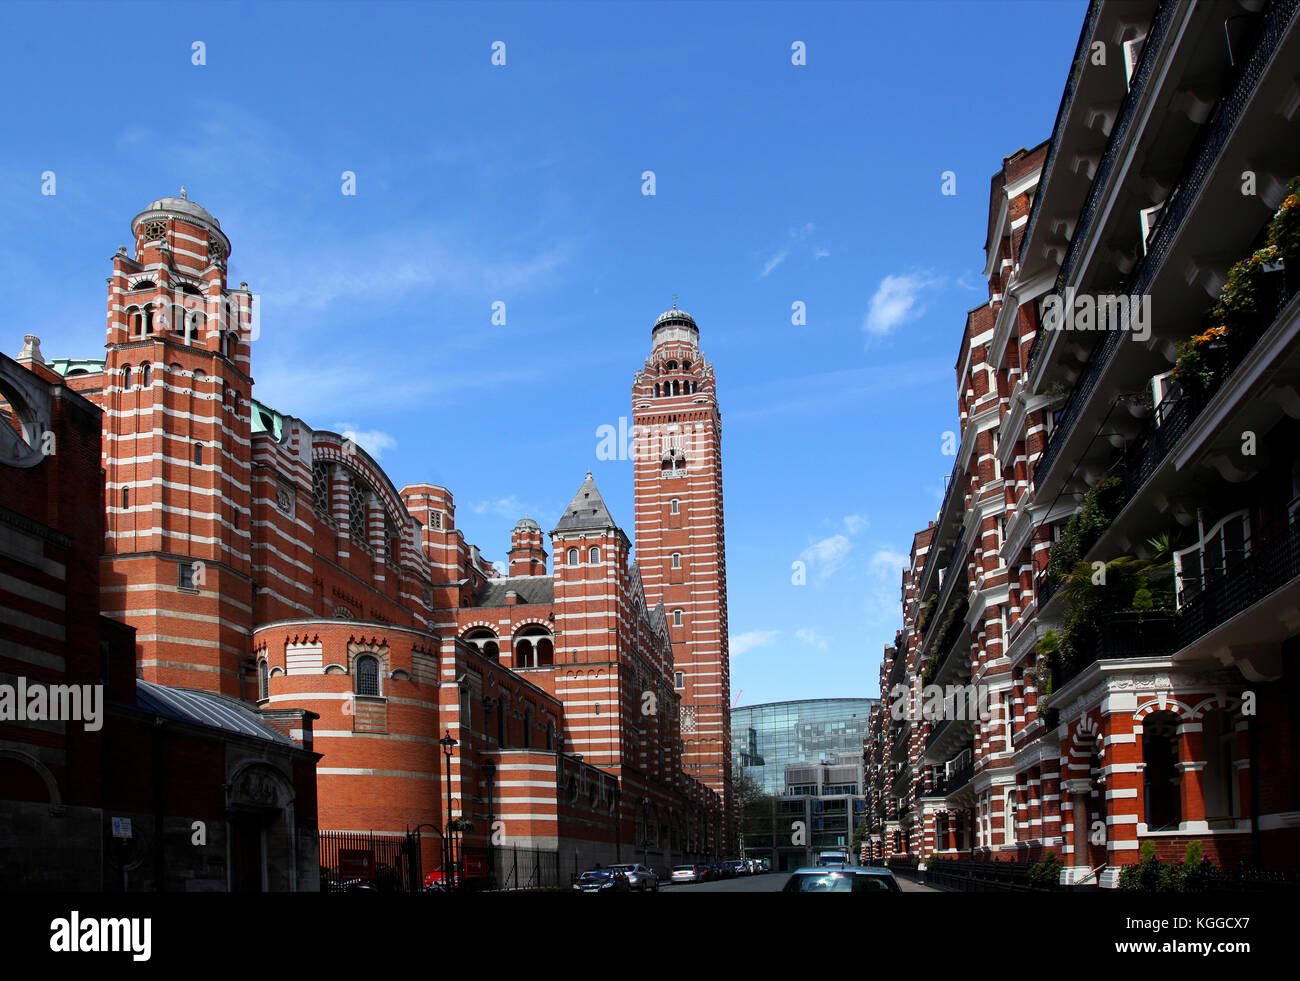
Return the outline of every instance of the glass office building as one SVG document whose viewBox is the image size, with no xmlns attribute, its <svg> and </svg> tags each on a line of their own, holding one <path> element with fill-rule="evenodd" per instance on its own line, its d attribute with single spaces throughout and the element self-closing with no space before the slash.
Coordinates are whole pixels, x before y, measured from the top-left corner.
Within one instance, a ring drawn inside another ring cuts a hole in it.
<svg viewBox="0 0 1300 981">
<path fill-rule="evenodd" d="M 786 765 L 793 763 L 817 763 L 835 758 L 844 752 L 861 756 L 870 711 L 879 699 L 865 698 L 799 700 L 733 708 L 731 712 L 734 761 L 733 773 L 738 774 L 742 768 L 759 783 L 765 793 L 778 796 L 785 792 Z"/>
</svg>

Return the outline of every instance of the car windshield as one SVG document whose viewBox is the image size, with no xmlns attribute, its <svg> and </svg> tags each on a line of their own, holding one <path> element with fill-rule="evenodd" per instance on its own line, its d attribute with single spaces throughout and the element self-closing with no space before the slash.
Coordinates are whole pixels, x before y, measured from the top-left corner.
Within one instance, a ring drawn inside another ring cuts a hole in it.
<svg viewBox="0 0 1300 981">
<path fill-rule="evenodd" d="M 631 872 L 635 871 L 635 867 L 630 865 L 616 865 L 610 867 L 610 871 L 617 872 Z"/>
<path fill-rule="evenodd" d="M 589 871 L 582 874 L 581 878 L 586 879 L 604 879 L 610 877 L 610 873 L 603 871 Z"/>
<path fill-rule="evenodd" d="M 891 891 L 888 879 L 884 876 L 865 874 L 838 873 L 800 875 L 795 877 L 795 887 L 789 891 L 808 892 L 868 892 Z"/>
</svg>

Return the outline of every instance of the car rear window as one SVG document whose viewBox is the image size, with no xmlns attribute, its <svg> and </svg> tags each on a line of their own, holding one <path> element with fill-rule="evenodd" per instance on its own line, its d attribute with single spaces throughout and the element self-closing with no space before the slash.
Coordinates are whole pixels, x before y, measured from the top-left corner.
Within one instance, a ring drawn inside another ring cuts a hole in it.
<svg viewBox="0 0 1300 981">
<path fill-rule="evenodd" d="M 881 875 L 846 873 L 829 873 L 825 874 L 794 875 L 792 886 L 786 891 L 807 892 L 889 892 L 893 891 L 889 877 Z"/>
</svg>

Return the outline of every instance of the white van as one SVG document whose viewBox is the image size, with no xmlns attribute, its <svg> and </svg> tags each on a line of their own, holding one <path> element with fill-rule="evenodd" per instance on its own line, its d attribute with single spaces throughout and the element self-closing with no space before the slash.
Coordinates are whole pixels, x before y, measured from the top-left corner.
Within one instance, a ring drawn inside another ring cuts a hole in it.
<svg viewBox="0 0 1300 981">
<path fill-rule="evenodd" d="M 850 855 L 845 851 L 837 850 L 819 852 L 816 861 L 816 865 L 820 867 L 846 867 L 851 865 Z"/>
</svg>

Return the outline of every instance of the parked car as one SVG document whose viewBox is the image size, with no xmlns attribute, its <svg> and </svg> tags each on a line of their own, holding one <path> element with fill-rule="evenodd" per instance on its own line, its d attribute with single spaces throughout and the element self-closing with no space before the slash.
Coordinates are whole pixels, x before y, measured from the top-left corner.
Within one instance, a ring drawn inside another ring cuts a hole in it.
<svg viewBox="0 0 1300 981">
<path fill-rule="evenodd" d="M 732 860 L 725 863 L 725 868 L 728 875 L 734 877 L 742 876 L 748 874 L 749 870 L 746 862 L 742 860 Z"/>
<path fill-rule="evenodd" d="M 759 874 L 765 872 L 766 868 L 763 860 L 756 858 L 750 858 L 746 860 L 749 872 L 749 874 Z"/>
<path fill-rule="evenodd" d="M 892 872 L 885 867 L 843 867 L 833 868 L 821 867 L 803 868 L 794 872 L 783 888 L 782 892 L 902 892 Z"/>
<path fill-rule="evenodd" d="M 717 862 L 706 863 L 708 870 L 708 881 L 715 881 L 720 880 L 723 876 L 722 866 Z"/>
<path fill-rule="evenodd" d="M 659 879 L 657 873 L 647 866 L 637 863 L 610 866 L 610 871 L 619 872 L 627 877 L 630 888 L 639 891 L 651 890 L 656 892 L 659 888 Z"/>
<path fill-rule="evenodd" d="M 707 881 L 708 873 L 707 867 L 703 865 L 689 864 L 674 867 L 671 876 L 671 882 L 678 883 L 700 882 Z"/>
<path fill-rule="evenodd" d="M 584 892 L 623 891 L 631 891 L 627 876 L 620 872 L 610 869 L 598 869 L 584 872 L 579 875 L 573 886 L 574 891 Z"/>
</svg>

